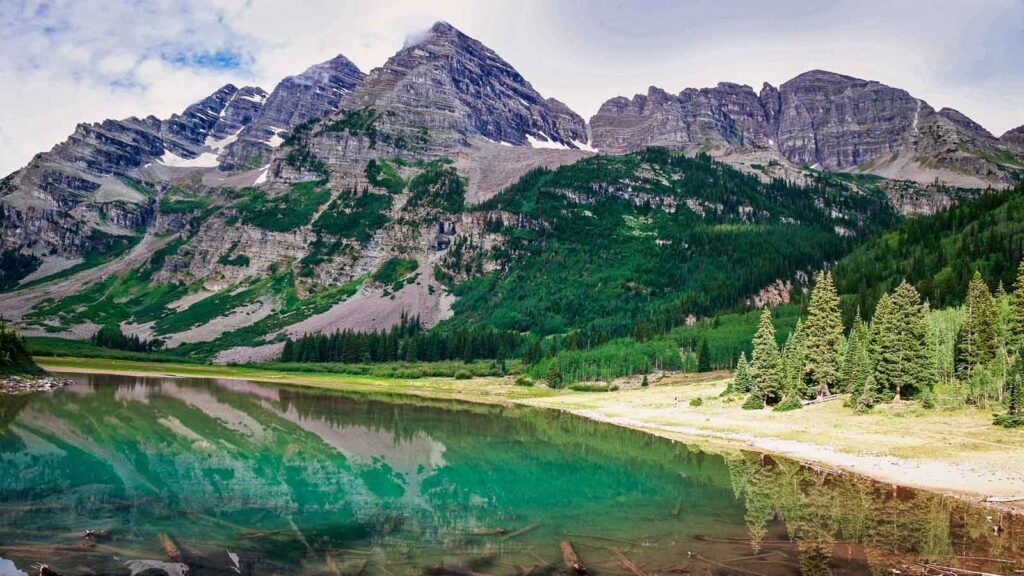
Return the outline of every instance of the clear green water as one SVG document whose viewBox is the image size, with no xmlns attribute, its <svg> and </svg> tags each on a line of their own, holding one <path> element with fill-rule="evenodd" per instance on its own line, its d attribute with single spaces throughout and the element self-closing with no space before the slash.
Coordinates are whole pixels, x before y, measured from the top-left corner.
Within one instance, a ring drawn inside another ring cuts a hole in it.
<svg viewBox="0 0 1024 576">
<path fill-rule="evenodd" d="M 78 385 L 53 393 L 0 399 L 0 576 L 29 572 L 33 564 L 46 562 L 63 574 L 155 574 L 180 570 L 162 543 L 172 541 L 191 574 L 334 574 L 396 576 L 421 574 L 442 565 L 448 573 L 539 576 L 563 571 L 560 541 L 570 541 L 592 574 L 630 574 L 609 547 L 614 547 L 647 574 L 889 574 L 892 567 L 911 574 L 917 562 L 1008 574 L 1024 556 L 1024 521 L 937 495 L 817 471 L 790 461 L 750 453 L 723 458 L 686 445 L 546 411 L 457 404 L 392 397 L 328 394 L 235 381 L 90 375 L 77 377 Z M 106 533 L 87 541 L 80 534 L 89 529 Z"/>
</svg>

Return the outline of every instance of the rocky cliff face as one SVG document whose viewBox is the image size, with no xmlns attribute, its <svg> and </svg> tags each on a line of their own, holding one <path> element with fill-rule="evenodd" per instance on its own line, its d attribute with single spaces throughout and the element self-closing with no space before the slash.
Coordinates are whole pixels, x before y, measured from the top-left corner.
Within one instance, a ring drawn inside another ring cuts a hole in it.
<svg viewBox="0 0 1024 576">
<path fill-rule="evenodd" d="M 1007 146 L 960 112 L 947 108 L 937 111 L 905 91 L 876 82 L 817 70 L 799 75 L 776 89 L 767 83 L 757 95 L 750 87 L 722 82 L 715 88 L 685 90 L 674 96 L 652 86 L 646 96 L 638 95 L 631 100 L 621 97 L 607 101 L 590 122 L 595 147 L 606 153 L 623 153 L 650 145 L 664 145 L 682 148 L 712 148 L 728 153 L 737 150 L 770 151 L 793 165 L 836 171 L 859 171 L 929 183 L 937 179 L 956 185 L 980 187 L 1013 183 L 1020 160 L 1006 154 Z"/>
<path fill-rule="evenodd" d="M 38 154 L 27 166 L 0 182 L 0 204 L 5 212 L 0 224 L 0 249 L 28 249 L 40 256 L 55 255 L 75 257 L 91 250 L 105 248 L 107 236 L 129 236 L 152 223 L 154 195 L 163 184 L 144 174 L 147 167 L 217 167 L 216 157 L 261 110 L 266 94 L 260 88 L 226 85 L 208 97 L 165 120 L 153 117 L 110 120 L 93 124 L 80 124 L 69 138 L 48 152 Z"/>
<path fill-rule="evenodd" d="M 1024 125 L 1010 130 L 1003 134 L 1000 138 L 1000 142 L 1005 146 L 1013 148 L 1024 153 Z"/>
<path fill-rule="evenodd" d="M 266 99 L 259 113 L 241 132 L 236 142 L 231 144 L 222 158 L 222 169 L 249 167 L 255 167 L 266 156 L 280 145 L 294 127 L 307 121 L 322 118 L 338 111 L 343 100 L 362 83 L 366 75 L 353 63 L 341 54 L 331 60 L 312 66 L 300 74 L 284 78 Z"/>
<path fill-rule="evenodd" d="M 438 22 L 421 39 L 406 46 L 381 67 L 374 70 L 346 101 L 346 108 L 371 108 L 383 114 L 380 129 L 423 129 L 428 136 L 431 146 L 439 151 L 468 146 L 471 137 L 477 136 L 514 145 L 526 145 L 532 142 L 576 148 L 587 141 L 585 121 L 560 102 L 545 99 L 510 65 L 490 49 L 444 22 Z"/>
</svg>

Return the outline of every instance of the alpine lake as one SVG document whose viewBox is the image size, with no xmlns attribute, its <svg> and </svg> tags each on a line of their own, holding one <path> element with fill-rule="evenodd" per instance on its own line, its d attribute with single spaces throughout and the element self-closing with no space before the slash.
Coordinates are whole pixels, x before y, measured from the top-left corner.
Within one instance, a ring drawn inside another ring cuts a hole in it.
<svg viewBox="0 0 1024 576">
<path fill-rule="evenodd" d="M 75 384 L 58 391 L 0 398 L 0 576 L 36 574 L 41 563 L 62 575 L 107 574 L 315 574 L 365 576 L 451 575 L 534 576 L 575 574 L 563 554 L 570 546 L 587 572 L 597 576 L 847 574 L 1010 574 L 1024 569 L 1024 518 L 957 498 L 885 484 L 758 453 L 718 453 L 557 412 L 383 395 L 356 395 L 229 380 L 75 374 Z"/>
</svg>

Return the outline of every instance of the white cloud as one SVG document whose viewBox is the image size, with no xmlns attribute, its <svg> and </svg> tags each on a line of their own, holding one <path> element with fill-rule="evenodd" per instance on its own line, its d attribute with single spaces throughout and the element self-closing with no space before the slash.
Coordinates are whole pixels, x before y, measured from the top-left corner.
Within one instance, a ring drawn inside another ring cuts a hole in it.
<svg viewBox="0 0 1024 576">
<path fill-rule="evenodd" d="M 544 95 L 559 98 L 587 118 L 609 97 L 645 92 L 652 83 L 672 92 L 732 80 L 758 88 L 764 80 L 776 85 L 807 69 L 822 68 L 900 86 L 937 107 L 956 107 L 998 134 L 1024 120 L 1024 13 L 1019 0 L 834 0 L 778 0 L 769 7 L 759 0 L 717 2 L 672 0 L 548 2 L 538 0 L 434 1 L 392 0 L 388 2 L 240 0 L 140 0 L 126 4 L 102 0 L 0 1 L 0 120 L 0 175 L 10 172 L 69 135 L 77 122 L 146 115 L 169 116 L 227 83 L 260 85 L 269 91 L 279 79 L 342 52 L 367 72 L 398 50 L 408 34 L 443 18 L 491 47 L 518 69 Z"/>
</svg>

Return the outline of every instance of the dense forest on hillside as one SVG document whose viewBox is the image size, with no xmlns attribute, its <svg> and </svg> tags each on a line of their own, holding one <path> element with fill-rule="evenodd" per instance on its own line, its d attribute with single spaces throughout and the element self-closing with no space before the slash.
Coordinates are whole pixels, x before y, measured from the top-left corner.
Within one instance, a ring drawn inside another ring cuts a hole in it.
<svg viewBox="0 0 1024 576">
<path fill-rule="evenodd" d="M 1008 289 L 1016 275 L 1016 264 L 1024 255 L 1024 184 L 1013 189 L 985 194 L 975 200 L 959 204 L 929 216 L 914 217 L 875 240 L 862 245 L 840 260 L 834 270 L 839 294 L 848 295 L 848 318 L 857 307 L 869 315 L 883 293 L 891 291 L 905 279 L 935 308 L 961 303 L 965 297 L 968 283 L 974 272 L 978 270 L 995 288 L 1001 284 Z"/>
<path fill-rule="evenodd" d="M 478 209 L 513 212 L 544 226 L 499 228 L 508 243 L 490 256 L 501 264 L 500 269 L 456 286 L 455 323 L 472 323 L 544 335 L 580 330 L 584 342 L 593 343 L 617 337 L 656 335 L 684 322 L 688 315 L 706 316 L 734 308 L 775 280 L 793 278 L 798 271 L 816 269 L 824 262 L 842 257 L 859 238 L 889 228 L 898 218 L 881 193 L 855 191 L 833 182 L 803 188 L 778 180 L 766 183 L 704 156 L 691 158 L 659 148 L 627 155 L 593 157 L 559 169 L 535 171 Z"/>
</svg>

